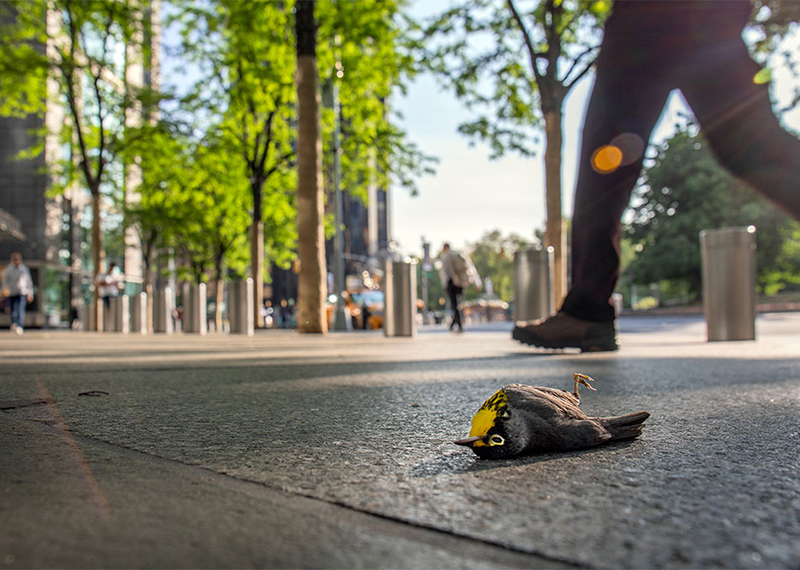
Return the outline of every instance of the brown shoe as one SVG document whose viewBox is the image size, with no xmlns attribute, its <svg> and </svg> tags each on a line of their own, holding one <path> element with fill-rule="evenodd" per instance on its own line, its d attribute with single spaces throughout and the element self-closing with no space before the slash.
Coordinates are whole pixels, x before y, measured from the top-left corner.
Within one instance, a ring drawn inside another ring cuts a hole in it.
<svg viewBox="0 0 800 570">
<path fill-rule="evenodd" d="M 513 339 L 525 344 L 551 349 L 578 348 L 583 352 L 588 351 L 615 351 L 619 348 L 616 332 L 616 322 L 595 322 L 582 320 L 562 312 L 546 319 L 530 323 L 518 322 L 515 327 L 512 334 Z"/>
</svg>

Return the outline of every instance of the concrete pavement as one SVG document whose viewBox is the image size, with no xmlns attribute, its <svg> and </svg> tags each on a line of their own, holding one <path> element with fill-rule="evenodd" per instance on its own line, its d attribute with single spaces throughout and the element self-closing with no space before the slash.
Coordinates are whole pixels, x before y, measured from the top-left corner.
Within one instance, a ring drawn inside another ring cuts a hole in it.
<svg viewBox="0 0 800 570">
<path fill-rule="evenodd" d="M 371 567 L 397 568 L 440 567 L 677 567 L 800 568 L 800 313 L 760 315 L 756 342 L 706 343 L 703 321 L 695 317 L 622 318 L 622 351 L 598 354 L 540 351 L 512 343 L 507 327 L 477 327 L 460 336 L 429 328 L 413 339 L 386 339 L 380 333 L 358 332 L 305 337 L 289 331 L 263 331 L 254 337 L 169 335 L 148 336 L 30 331 L 22 337 L 0 332 L 0 564 L 4 567 Z M 641 440 L 596 449 L 497 462 L 482 461 L 450 441 L 466 434 L 475 409 L 500 386 L 513 381 L 570 389 L 573 371 L 593 375 L 598 392 L 584 394 L 582 406 L 589 415 L 617 415 L 646 409 L 653 414 Z"/>
</svg>

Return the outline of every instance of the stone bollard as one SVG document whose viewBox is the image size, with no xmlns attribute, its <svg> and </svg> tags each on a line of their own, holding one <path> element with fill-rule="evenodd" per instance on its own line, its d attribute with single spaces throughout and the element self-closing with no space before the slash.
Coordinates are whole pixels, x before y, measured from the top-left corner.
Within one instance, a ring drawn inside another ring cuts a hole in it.
<svg viewBox="0 0 800 570">
<path fill-rule="evenodd" d="M 116 332 L 115 325 L 114 311 L 116 298 L 110 298 L 108 307 L 102 299 L 99 304 L 102 308 L 102 318 L 100 319 L 102 323 L 102 332 Z"/>
<path fill-rule="evenodd" d="M 548 317 L 554 313 L 554 295 L 551 281 L 553 262 L 553 247 L 545 249 L 530 249 L 518 251 L 514 254 L 513 267 L 514 313 L 514 319 L 518 321 L 532 321 Z"/>
<path fill-rule="evenodd" d="M 253 280 L 249 278 L 245 281 L 239 281 L 231 282 L 228 286 L 228 313 L 230 324 L 230 330 L 231 334 L 245 334 L 249 336 L 254 336 L 254 305 Z"/>
<path fill-rule="evenodd" d="M 129 331 L 129 297 L 126 295 L 121 295 L 116 297 L 112 297 L 109 304 L 108 313 L 105 320 L 105 330 L 109 332 L 117 332 L 127 334 Z"/>
<path fill-rule="evenodd" d="M 386 337 L 409 336 L 416 336 L 416 260 L 393 261 L 387 258 L 385 268 L 385 280 L 384 329 L 384 333 Z"/>
<path fill-rule="evenodd" d="M 155 293 L 153 307 L 153 328 L 155 333 L 164 333 L 169 334 L 174 332 L 174 324 L 172 314 L 174 308 L 171 287 L 165 287 Z"/>
<path fill-rule="evenodd" d="M 138 294 L 131 296 L 129 302 L 129 324 L 130 332 L 136 334 L 147 334 L 147 293 L 143 292 Z"/>
<path fill-rule="evenodd" d="M 207 334 L 207 306 L 206 302 L 207 298 L 207 287 L 205 283 L 196 284 L 190 283 L 184 283 L 183 288 L 183 302 L 184 306 L 183 319 L 183 332 L 188 333 L 195 333 L 203 335 Z"/>
<path fill-rule="evenodd" d="M 755 321 L 757 309 L 756 286 L 756 227 L 750 226 L 705 230 L 700 233 L 704 311 L 707 324 L 707 341 L 755 340 Z"/>
</svg>

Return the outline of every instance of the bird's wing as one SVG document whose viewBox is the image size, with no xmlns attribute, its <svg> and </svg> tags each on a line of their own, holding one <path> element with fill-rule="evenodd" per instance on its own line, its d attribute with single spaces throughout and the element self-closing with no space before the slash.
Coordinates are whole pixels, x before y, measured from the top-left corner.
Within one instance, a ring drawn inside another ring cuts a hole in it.
<svg viewBox="0 0 800 570">
<path fill-rule="evenodd" d="M 510 405 L 522 412 L 529 424 L 533 422 L 536 427 L 531 430 L 527 451 L 545 451 L 578 449 L 598 445 L 611 439 L 611 435 L 597 420 L 587 417 L 578 406 L 578 400 L 571 393 L 547 387 L 536 387 L 516 384 L 508 386 L 503 389 L 507 396 Z"/>
<path fill-rule="evenodd" d="M 578 449 L 596 446 L 611 440 L 612 436 L 606 428 L 593 418 L 583 420 L 569 419 L 559 422 L 556 432 L 560 435 L 562 449 Z"/>
<path fill-rule="evenodd" d="M 547 387 L 530 386 L 519 384 L 512 384 L 503 388 L 511 403 L 515 406 L 535 413 L 546 420 L 561 417 L 582 420 L 588 418 L 579 407 L 579 401 L 572 393 Z"/>
<path fill-rule="evenodd" d="M 563 390 L 553 388 L 549 387 L 542 387 L 536 386 L 535 389 L 546 393 L 559 400 L 563 400 L 575 406 L 580 406 L 580 401 L 573 393 Z"/>
</svg>

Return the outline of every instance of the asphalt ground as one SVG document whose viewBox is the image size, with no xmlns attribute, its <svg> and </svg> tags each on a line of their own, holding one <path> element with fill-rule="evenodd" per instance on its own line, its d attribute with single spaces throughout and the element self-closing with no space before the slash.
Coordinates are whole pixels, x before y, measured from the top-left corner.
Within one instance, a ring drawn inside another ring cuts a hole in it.
<svg viewBox="0 0 800 570">
<path fill-rule="evenodd" d="M 176 335 L 145 336 L 28 330 L 23 337 L 0 331 L 0 568 L 220 568 L 277 567 L 306 568 L 800 568 L 800 312 L 759 315 L 756 341 L 707 343 L 703 320 L 696 317 L 622 317 L 620 352 L 588 354 L 538 350 L 511 342 L 508 325 L 475 326 L 461 335 L 425 328 L 414 338 L 386 338 L 378 331 L 301 336 L 291 331 L 259 331 L 255 337 Z M 644 410 L 652 413 L 641 439 L 578 452 L 541 455 L 503 461 L 482 461 L 451 442 L 467 434 L 472 416 L 486 398 L 506 383 L 517 382 L 571 389 L 574 371 L 592 375 L 598 392 L 583 392 L 582 407 L 591 416 L 617 415 Z"/>
</svg>

